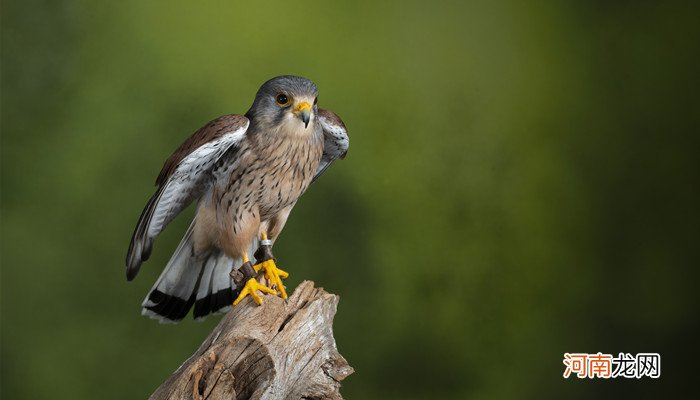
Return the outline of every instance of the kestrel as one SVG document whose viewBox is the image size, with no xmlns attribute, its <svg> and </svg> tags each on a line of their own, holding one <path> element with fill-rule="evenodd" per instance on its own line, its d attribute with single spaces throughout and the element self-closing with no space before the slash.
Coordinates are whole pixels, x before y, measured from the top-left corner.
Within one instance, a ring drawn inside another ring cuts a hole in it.
<svg viewBox="0 0 700 400">
<path fill-rule="evenodd" d="M 294 76 L 280 76 L 267 81 L 258 91 L 251 107 L 245 115 L 225 115 L 210 122 L 191 136 L 166 161 L 156 180 L 157 189 L 143 211 L 133 234 L 126 259 L 127 279 L 133 281 L 141 266 L 150 256 L 154 240 L 167 224 L 193 201 L 197 200 L 196 214 L 185 235 L 142 305 L 142 313 L 163 322 L 175 322 L 183 319 L 194 304 L 194 318 L 199 319 L 216 312 L 224 312 L 248 295 L 259 305 L 262 300 L 256 291 L 288 297 L 281 281 L 289 275 L 277 267 L 271 249 L 296 202 L 309 186 L 337 159 L 345 157 L 349 144 L 346 127 L 335 113 L 317 107 L 318 89 L 311 80 Z M 269 287 L 258 282 L 258 274 L 263 274 Z"/>
</svg>

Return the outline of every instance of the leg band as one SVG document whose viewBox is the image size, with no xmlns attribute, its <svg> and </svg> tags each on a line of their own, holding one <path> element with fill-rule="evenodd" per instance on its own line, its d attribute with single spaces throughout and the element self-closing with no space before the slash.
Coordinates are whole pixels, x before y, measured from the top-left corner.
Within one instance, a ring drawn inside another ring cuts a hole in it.
<svg viewBox="0 0 700 400">
<path fill-rule="evenodd" d="M 233 269 L 230 274 L 230 275 L 234 282 L 238 285 L 242 284 L 243 282 L 247 282 L 248 280 L 257 276 L 257 274 L 254 269 L 252 264 L 249 260 L 248 262 L 244 263 L 237 269 Z"/>
<path fill-rule="evenodd" d="M 275 260 L 275 258 L 272 253 L 272 246 L 270 245 L 260 245 L 260 246 L 254 255 L 257 264 L 270 260 Z"/>
</svg>

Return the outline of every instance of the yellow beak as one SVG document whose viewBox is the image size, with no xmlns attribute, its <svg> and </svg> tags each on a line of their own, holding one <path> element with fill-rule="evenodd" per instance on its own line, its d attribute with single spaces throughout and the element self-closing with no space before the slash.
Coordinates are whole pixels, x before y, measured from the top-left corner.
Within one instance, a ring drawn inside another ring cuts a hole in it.
<svg viewBox="0 0 700 400">
<path fill-rule="evenodd" d="M 308 127 L 308 124 L 310 120 L 311 111 L 311 107 L 309 103 L 307 102 L 299 102 L 295 107 L 293 112 L 301 118 L 305 125 L 305 127 Z"/>
</svg>

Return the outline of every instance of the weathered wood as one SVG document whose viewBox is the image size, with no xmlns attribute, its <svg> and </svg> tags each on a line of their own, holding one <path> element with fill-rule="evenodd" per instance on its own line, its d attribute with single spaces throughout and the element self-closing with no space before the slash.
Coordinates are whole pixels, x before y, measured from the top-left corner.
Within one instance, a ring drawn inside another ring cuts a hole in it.
<svg viewBox="0 0 700 400">
<path fill-rule="evenodd" d="M 262 306 L 255 305 L 249 297 L 226 315 L 194 354 L 161 385 L 149 399 L 153 400 L 176 399 L 214 400 L 230 399 L 342 399 L 339 392 L 340 382 L 354 371 L 338 352 L 332 330 L 332 321 L 337 309 L 338 296 L 326 292 L 321 288 L 315 288 L 313 282 L 303 281 L 285 303 L 281 298 L 274 296 L 265 296 Z"/>
</svg>

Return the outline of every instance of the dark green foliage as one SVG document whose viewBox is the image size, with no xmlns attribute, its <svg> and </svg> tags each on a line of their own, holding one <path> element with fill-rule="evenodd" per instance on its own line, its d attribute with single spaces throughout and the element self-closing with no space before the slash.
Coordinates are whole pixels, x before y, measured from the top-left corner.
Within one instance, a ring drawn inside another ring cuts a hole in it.
<svg viewBox="0 0 700 400">
<path fill-rule="evenodd" d="M 276 74 L 300 74 L 316 81 L 321 106 L 337 112 L 347 124 L 352 140 L 348 158 L 336 164 L 301 198 L 275 250 L 281 267 L 290 272 L 289 291 L 306 278 L 342 296 L 334 328 L 340 351 L 358 371 L 345 382 L 343 392 L 349 399 L 677 398 L 694 379 L 689 351 L 697 346 L 699 241 L 700 27 L 697 8 L 639 2 L 556 2 L 527 6 L 525 2 L 330 2 L 291 2 L 15 1 L 2 3 L 2 338 L 2 399 L 144 399 L 197 348 L 219 318 L 164 326 L 139 316 L 139 305 L 184 232 L 192 212 L 176 220 L 156 243 L 154 253 L 134 282 L 126 283 L 123 261 L 132 231 L 164 159 L 191 133 L 218 114 L 246 112 L 259 85 Z M 662 378 L 656 381 L 563 381 L 563 352 L 661 352 Z"/>
</svg>

